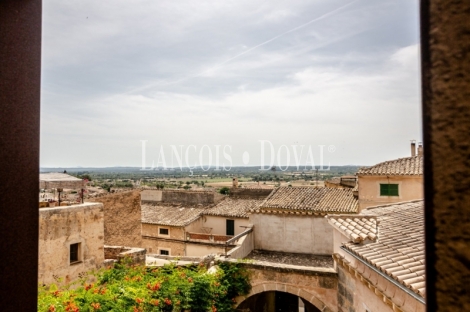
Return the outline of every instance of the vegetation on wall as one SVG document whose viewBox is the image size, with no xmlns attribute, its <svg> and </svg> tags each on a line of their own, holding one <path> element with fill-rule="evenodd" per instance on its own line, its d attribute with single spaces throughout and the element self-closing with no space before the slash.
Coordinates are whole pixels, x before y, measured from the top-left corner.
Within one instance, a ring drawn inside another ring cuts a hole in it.
<svg viewBox="0 0 470 312">
<path fill-rule="evenodd" d="M 203 264 L 181 267 L 170 265 L 163 267 L 148 267 L 125 264 L 118 264 L 97 274 L 95 283 L 90 284 L 80 281 L 80 287 L 59 289 L 54 285 L 39 288 L 38 311 L 71 311 L 75 312 L 84 311 L 130 311 L 134 312 L 143 311 L 168 311 L 217 312 L 234 311 L 235 297 L 247 294 L 250 290 L 249 276 L 246 270 L 238 263 L 228 263 L 224 262 L 219 264 L 219 269 L 211 275 Z"/>
</svg>

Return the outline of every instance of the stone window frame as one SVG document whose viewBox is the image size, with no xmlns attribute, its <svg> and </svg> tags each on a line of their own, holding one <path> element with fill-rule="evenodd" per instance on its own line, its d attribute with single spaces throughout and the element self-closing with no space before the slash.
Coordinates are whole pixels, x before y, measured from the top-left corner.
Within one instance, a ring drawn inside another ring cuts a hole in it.
<svg viewBox="0 0 470 312">
<path fill-rule="evenodd" d="M 78 264 L 83 262 L 83 253 L 82 242 L 74 242 L 69 244 L 69 265 L 73 265 Z M 71 250 L 73 245 L 77 245 L 78 246 L 77 251 L 77 259 L 76 261 L 72 261 L 71 258 Z"/>
<path fill-rule="evenodd" d="M 383 179 L 385 180 L 380 180 L 376 182 L 377 198 L 392 198 L 401 199 L 402 197 L 402 181 L 393 181 L 393 183 L 389 183 L 391 182 L 387 179 Z M 381 195 L 380 189 L 380 185 L 382 184 L 398 184 L 398 196 Z"/>
<path fill-rule="evenodd" d="M 170 227 L 159 226 L 158 229 L 157 236 L 162 237 L 170 237 L 171 230 Z M 161 234 L 160 231 L 161 229 L 165 229 L 168 230 L 168 234 Z"/>
</svg>

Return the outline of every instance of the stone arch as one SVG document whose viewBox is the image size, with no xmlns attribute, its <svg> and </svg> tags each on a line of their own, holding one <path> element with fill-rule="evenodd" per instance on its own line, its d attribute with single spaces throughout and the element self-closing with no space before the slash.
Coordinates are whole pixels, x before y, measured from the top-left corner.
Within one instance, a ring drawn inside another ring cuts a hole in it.
<svg viewBox="0 0 470 312">
<path fill-rule="evenodd" d="M 276 291 L 288 293 L 295 295 L 310 303 L 321 311 L 328 312 L 333 311 L 323 303 L 316 295 L 301 288 L 294 286 L 291 284 L 287 284 L 276 282 L 267 282 L 265 283 L 257 284 L 252 286 L 250 293 L 244 296 L 240 296 L 236 298 L 236 306 L 239 306 L 242 302 L 251 297 L 260 293 L 271 291 Z"/>
</svg>

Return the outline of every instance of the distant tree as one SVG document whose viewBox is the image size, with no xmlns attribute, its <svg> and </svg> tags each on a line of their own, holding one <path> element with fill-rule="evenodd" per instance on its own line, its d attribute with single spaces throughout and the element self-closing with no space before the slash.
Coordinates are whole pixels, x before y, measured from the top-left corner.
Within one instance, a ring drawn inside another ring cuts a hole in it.
<svg viewBox="0 0 470 312">
<path fill-rule="evenodd" d="M 87 179 L 88 181 L 92 181 L 92 179 L 89 174 L 83 174 L 78 177 L 81 179 Z"/>
<path fill-rule="evenodd" d="M 188 187 L 190 184 L 190 182 L 188 181 L 186 183 Z"/>
<path fill-rule="evenodd" d="M 222 187 L 219 191 L 219 193 L 225 195 L 229 195 L 230 191 L 231 190 L 227 187 Z"/>
<path fill-rule="evenodd" d="M 192 187 L 188 185 L 185 185 L 183 188 L 186 190 L 190 189 Z"/>
</svg>

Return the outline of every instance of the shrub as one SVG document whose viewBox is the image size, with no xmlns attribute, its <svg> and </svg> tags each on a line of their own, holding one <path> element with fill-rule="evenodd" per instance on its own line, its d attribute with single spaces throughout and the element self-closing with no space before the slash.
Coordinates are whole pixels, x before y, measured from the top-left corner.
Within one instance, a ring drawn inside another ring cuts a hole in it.
<svg viewBox="0 0 470 312">
<path fill-rule="evenodd" d="M 220 194 L 229 195 L 230 191 L 231 190 L 227 187 L 222 187 L 219 191 Z"/>
<path fill-rule="evenodd" d="M 248 272 L 238 263 L 223 263 L 219 265 L 220 270 L 213 274 L 208 274 L 204 265 L 180 267 L 172 265 L 157 268 L 125 264 L 116 264 L 111 268 L 102 271 L 96 275 L 97 283 L 89 284 L 83 280 L 79 281 L 80 287 L 73 289 L 68 287 L 59 290 L 55 284 L 48 287 L 40 287 L 38 301 L 38 311 L 76 311 L 183 311 L 189 309 L 193 312 L 217 311 L 222 312 L 234 311 L 233 305 L 237 296 L 248 294 L 250 287 Z"/>
</svg>

